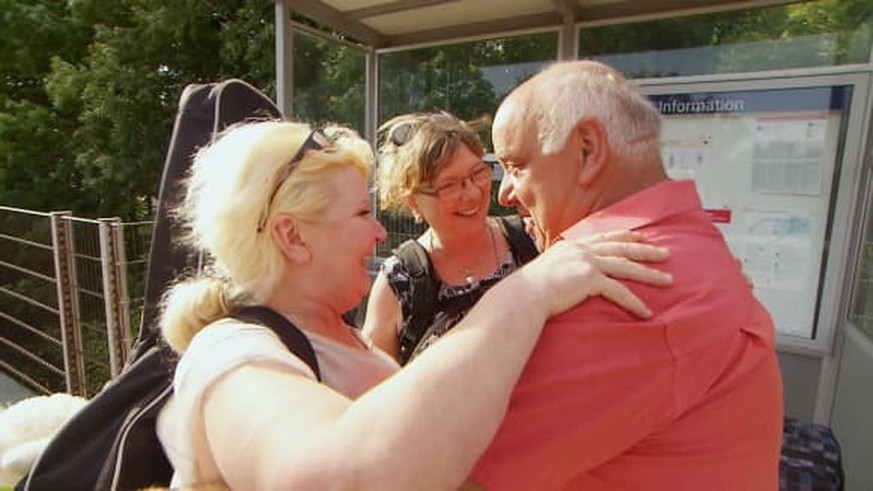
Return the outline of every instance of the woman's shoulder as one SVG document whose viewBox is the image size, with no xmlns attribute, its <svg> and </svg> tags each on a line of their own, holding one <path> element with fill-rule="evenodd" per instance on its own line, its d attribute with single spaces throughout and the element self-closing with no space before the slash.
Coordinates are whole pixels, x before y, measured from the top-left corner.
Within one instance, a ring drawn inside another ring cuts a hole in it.
<svg viewBox="0 0 873 491">
<path fill-rule="evenodd" d="M 207 385 L 213 380 L 241 365 L 249 363 L 267 363 L 283 366 L 308 377 L 314 377 L 308 366 L 287 349 L 278 336 L 267 327 L 247 323 L 233 319 L 222 319 L 211 324 L 197 333 L 180 359 L 173 382 L 178 387 L 192 383 Z"/>
<path fill-rule="evenodd" d="M 199 331 L 192 339 L 189 350 L 202 351 L 210 350 L 223 345 L 237 343 L 262 345 L 272 345 L 278 342 L 281 346 L 281 342 L 276 334 L 267 327 L 228 317 L 217 320 Z"/>
</svg>

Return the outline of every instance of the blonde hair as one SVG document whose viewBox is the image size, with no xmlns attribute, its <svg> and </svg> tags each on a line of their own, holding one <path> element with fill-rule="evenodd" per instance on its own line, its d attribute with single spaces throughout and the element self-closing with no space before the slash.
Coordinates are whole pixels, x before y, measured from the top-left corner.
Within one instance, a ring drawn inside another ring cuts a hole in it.
<svg viewBox="0 0 873 491">
<path fill-rule="evenodd" d="M 262 121 L 231 126 L 213 143 L 203 148 L 196 154 L 187 183 L 187 195 L 175 215 L 189 230 L 186 239 L 195 249 L 204 252 L 209 260 L 209 267 L 197 276 L 179 281 L 165 295 L 160 323 L 165 340 L 178 352 L 184 351 L 193 336 L 202 328 L 229 313 L 238 305 L 262 303 L 273 293 L 283 272 L 282 257 L 268 230 L 259 231 L 258 226 L 264 216 L 268 225 L 279 211 L 310 220 L 320 218 L 336 194 L 329 177 L 341 169 L 351 167 L 367 178 L 373 166 L 373 155 L 369 144 L 350 129 L 332 126 L 323 131 L 335 141 L 329 148 L 306 153 L 282 183 L 280 177 L 312 132 L 307 124 L 281 121 Z M 270 203 L 270 195 L 277 192 Z"/>
<path fill-rule="evenodd" d="M 413 113 L 397 116 L 384 123 L 380 128 L 379 161 L 376 180 L 381 209 L 407 212 L 406 200 L 423 185 L 430 183 L 461 145 L 465 145 L 475 154 L 480 157 L 484 156 L 484 149 L 478 134 L 469 124 L 446 112 L 437 113 Z"/>
<path fill-rule="evenodd" d="M 602 122 L 607 132 L 610 146 L 617 154 L 633 160 L 650 153 L 654 147 L 658 149 L 662 118 L 653 104 L 616 70 L 604 64 L 590 60 L 581 60 L 554 63 L 528 81 L 537 85 L 537 94 L 548 94 L 548 104 L 532 104 L 532 114 L 537 122 L 537 138 L 543 154 L 554 154 L 562 149 L 570 132 L 577 122 L 585 118 L 592 117 Z"/>
</svg>

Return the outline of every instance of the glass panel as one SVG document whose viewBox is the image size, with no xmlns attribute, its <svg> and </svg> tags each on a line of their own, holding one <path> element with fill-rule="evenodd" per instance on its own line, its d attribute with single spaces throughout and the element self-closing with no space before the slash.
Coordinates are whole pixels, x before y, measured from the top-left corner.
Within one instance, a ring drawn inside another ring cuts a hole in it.
<svg viewBox="0 0 873 491">
<path fill-rule="evenodd" d="M 480 124 L 480 134 L 487 149 L 490 148 L 490 118 L 503 96 L 522 81 L 541 69 L 544 64 L 557 58 L 558 32 L 541 33 L 382 53 L 379 56 L 379 106 L 378 111 L 380 123 L 395 115 L 417 111 L 446 110 L 466 120 Z M 380 246 L 378 254 L 384 255 L 404 240 L 419 235 L 424 229 L 424 224 L 414 222 L 411 217 L 391 215 L 380 211 L 380 219 L 389 231 L 389 240 Z M 507 213 L 492 199 L 492 213 Z M 491 195 L 496 196 L 496 185 Z"/>
<path fill-rule="evenodd" d="M 853 295 L 852 307 L 850 318 L 869 339 L 873 340 L 873 187 L 868 180 L 868 198 L 866 216 L 865 236 L 860 248 Z M 873 147 L 870 147 L 867 159 L 867 168 L 873 163 Z"/>
<path fill-rule="evenodd" d="M 383 121 L 394 115 L 414 111 L 446 110 L 468 120 L 491 114 L 502 97 L 520 82 L 539 70 L 544 63 L 556 59 L 558 37 L 556 32 L 542 33 L 383 53 L 379 55 L 380 104 L 379 117 Z"/>
<path fill-rule="evenodd" d="M 339 42 L 311 35 L 295 29 L 293 41 L 293 118 L 311 123 L 320 124 L 327 122 L 336 122 L 349 125 L 364 136 L 365 126 L 365 56 L 362 51 Z"/>
<path fill-rule="evenodd" d="M 379 57 L 379 122 L 384 121 L 393 116 L 407 112 L 445 110 L 467 120 L 490 117 L 500 99 L 515 86 L 542 68 L 543 64 L 556 59 L 558 47 L 558 35 L 555 31 L 522 36 L 499 38 L 456 44 L 382 53 Z M 488 128 L 483 128 L 482 136 L 485 142 L 490 142 Z"/>
<path fill-rule="evenodd" d="M 664 117 L 661 151 L 665 168 L 671 179 L 694 179 L 705 210 L 741 264 L 758 297 L 769 310 L 780 334 L 801 339 L 817 339 L 816 325 L 831 225 L 829 221 L 839 175 L 853 86 L 834 85 L 791 88 L 736 90 L 715 92 L 701 91 L 648 95 Z"/>
<path fill-rule="evenodd" d="M 821 0 L 811 2 L 643 22 L 587 28 L 580 31 L 580 57 L 596 59 L 611 65 L 633 78 L 657 77 L 740 72 L 822 66 L 829 66 L 869 62 L 873 29 L 873 3 L 868 0 Z"/>
</svg>

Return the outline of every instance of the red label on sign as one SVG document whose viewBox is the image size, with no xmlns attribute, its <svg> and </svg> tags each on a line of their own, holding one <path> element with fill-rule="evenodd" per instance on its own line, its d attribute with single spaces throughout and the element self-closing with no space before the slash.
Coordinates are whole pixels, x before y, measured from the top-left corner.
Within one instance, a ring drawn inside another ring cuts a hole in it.
<svg viewBox="0 0 873 491">
<path fill-rule="evenodd" d="M 714 223 L 731 223 L 731 216 L 732 212 L 728 209 L 705 209 L 706 214 L 709 216 L 710 220 Z"/>
</svg>

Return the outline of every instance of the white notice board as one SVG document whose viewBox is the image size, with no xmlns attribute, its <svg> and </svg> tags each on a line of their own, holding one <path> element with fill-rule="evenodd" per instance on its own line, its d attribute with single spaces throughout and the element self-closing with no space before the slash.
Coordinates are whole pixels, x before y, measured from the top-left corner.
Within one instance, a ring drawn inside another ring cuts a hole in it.
<svg viewBox="0 0 873 491">
<path fill-rule="evenodd" d="M 742 262 L 745 272 L 754 284 L 756 294 L 769 309 L 781 334 L 814 339 L 828 224 L 838 169 L 838 153 L 851 94 L 850 85 L 723 92 L 702 92 L 649 96 L 664 116 L 662 154 L 669 176 L 678 179 L 687 178 L 695 181 L 707 212 L 724 235 L 732 251 Z"/>
</svg>

